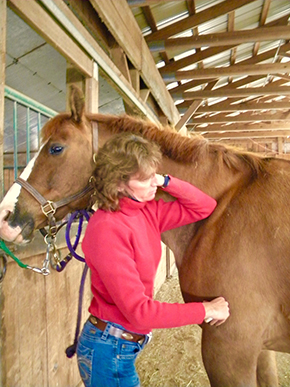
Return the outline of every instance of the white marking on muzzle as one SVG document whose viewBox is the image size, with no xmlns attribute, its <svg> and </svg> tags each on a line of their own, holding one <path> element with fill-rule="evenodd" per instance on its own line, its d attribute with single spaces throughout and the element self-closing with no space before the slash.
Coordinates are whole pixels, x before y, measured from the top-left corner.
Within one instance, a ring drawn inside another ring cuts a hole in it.
<svg viewBox="0 0 290 387">
<path fill-rule="evenodd" d="M 9 214 L 14 212 L 16 204 L 18 200 L 22 188 L 19 184 L 15 183 L 10 187 L 4 198 L 0 204 L 0 237 L 8 241 L 16 241 L 17 237 L 21 239 L 19 234 L 21 234 L 21 229 L 19 226 L 12 228 L 5 219 Z M 42 145 L 35 157 L 32 159 L 30 161 L 20 176 L 22 179 L 27 180 L 31 173 L 36 160 L 43 146 Z"/>
<path fill-rule="evenodd" d="M 12 212 L 14 209 L 19 197 L 21 190 L 22 187 L 18 184 L 17 183 L 13 183 L 13 184 L 8 191 L 0 205 L 0 212 L 1 214 L 2 210 L 6 210 Z M 27 180 L 32 170 L 37 156 L 30 160 L 30 161 L 20 176 L 22 179 Z"/>
</svg>

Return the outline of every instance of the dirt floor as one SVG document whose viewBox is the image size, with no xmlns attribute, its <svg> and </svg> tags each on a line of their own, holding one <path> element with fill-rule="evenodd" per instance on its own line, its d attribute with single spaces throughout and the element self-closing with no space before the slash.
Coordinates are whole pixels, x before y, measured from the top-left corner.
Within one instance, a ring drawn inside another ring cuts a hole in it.
<svg viewBox="0 0 290 387">
<path fill-rule="evenodd" d="M 209 382 L 201 358 L 201 329 L 197 326 L 188 326 L 184 327 L 171 329 L 155 330 L 153 336 L 152 340 L 140 355 L 137 360 L 137 368 L 141 381 L 142 387 L 210 387 Z M 171 279 L 167 280 L 162 286 L 156 297 L 159 301 L 166 302 L 182 302 L 177 275 L 174 275 Z M 279 374 L 279 385 L 283 387 L 290 387 L 290 354 L 285 354 L 277 353 L 277 362 Z"/>
</svg>

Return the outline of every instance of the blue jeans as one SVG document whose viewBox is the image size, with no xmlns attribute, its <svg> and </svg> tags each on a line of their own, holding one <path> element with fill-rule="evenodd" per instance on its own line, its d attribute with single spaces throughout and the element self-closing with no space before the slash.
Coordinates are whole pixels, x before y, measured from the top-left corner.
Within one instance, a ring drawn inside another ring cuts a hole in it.
<svg viewBox="0 0 290 387">
<path fill-rule="evenodd" d="M 137 356 L 144 347 L 147 341 L 142 344 L 132 342 L 109 335 L 108 333 L 111 323 L 108 323 L 104 332 L 95 327 L 89 320 L 85 324 L 79 339 L 77 349 L 77 355 L 79 371 L 85 387 L 139 387 L 140 383 L 138 375 L 135 368 L 135 361 Z M 117 324 L 113 324 L 116 328 L 125 329 Z"/>
</svg>

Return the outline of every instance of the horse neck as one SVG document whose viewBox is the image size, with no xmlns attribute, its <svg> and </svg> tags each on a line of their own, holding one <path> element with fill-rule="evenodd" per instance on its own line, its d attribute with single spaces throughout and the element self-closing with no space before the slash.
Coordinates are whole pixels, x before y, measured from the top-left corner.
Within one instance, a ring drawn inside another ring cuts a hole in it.
<svg viewBox="0 0 290 387">
<path fill-rule="evenodd" d="M 170 159 L 166 158 L 163 159 L 160 171 L 162 173 L 170 173 L 171 175 L 183 180 L 187 181 L 217 200 L 226 195 L 224 194 L 238 185 L 243 184 L 243 181 L 247 181 L 250 173 L 249 169 L 246 165 L 238 171 L 239 170 L 228 168 L 224 163 L 217 163 L 209 157 L 209 159 L 197 160 L 191 163 L 180 163 Z"/>
<path fill-rule="evenodd" d="M 208 159 L 198 160 L 192 163 L 182 164 L 169 159 L 164 159 L 161 168 L 160 173 L 169 173 L 173 176 L 189 182 L 197 187 L 218 201 L 218 204 L 215 213 L 222 212 L 236 191 L 239 188 L 248 181 L 250 174 L 247 165 L 239 171 L 230 169 L 225 165 L 216 163 L 212 160 Z M 199 224 L 192 224 L 168 231 L 162 235 L 162 241 L 173 251 L 178 268 L 182 261 L 185 252 Z M 159 197 L 167 201 L 172 199 L 166 193 L 161 192 Z"/>
</svg>

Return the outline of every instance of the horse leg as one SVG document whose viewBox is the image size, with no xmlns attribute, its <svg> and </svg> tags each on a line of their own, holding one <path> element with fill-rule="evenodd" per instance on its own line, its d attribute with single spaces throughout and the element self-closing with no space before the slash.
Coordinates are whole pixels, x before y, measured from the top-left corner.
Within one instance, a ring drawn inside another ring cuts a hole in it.
<svg viewBox="0 0 290 387">
<path fill-rule="evenodd" d="M 257 361 L 260 351 L 259 349 L 251 348 L 251 342 L 247 342 L 247 340 L 227 340 L 227 333 L 219 334 L 218 331 L 223 327 L 203 327 L 202 342 L 202 353 L 203 361 L 210 383 L 211 387 L 257 387 Z"/>
<path fill-rule="evenodd" d="M 264 350 L 262 350 L 258 358 L 257 373 L 257 382 L 259 387 L 278 387 L 279 384 L 278 379 L 276 360 L 276 355 L 274 351 Z"/>
</svg>

